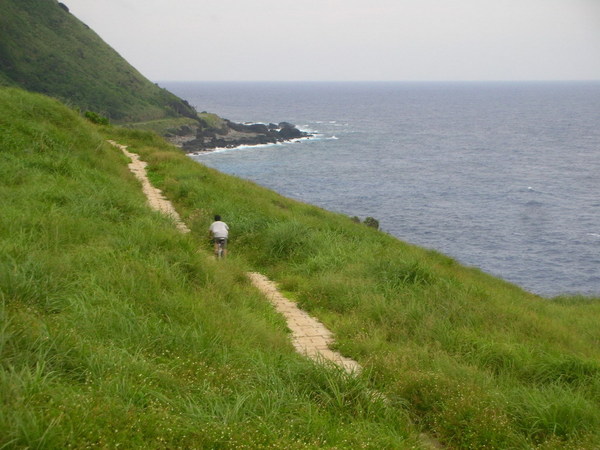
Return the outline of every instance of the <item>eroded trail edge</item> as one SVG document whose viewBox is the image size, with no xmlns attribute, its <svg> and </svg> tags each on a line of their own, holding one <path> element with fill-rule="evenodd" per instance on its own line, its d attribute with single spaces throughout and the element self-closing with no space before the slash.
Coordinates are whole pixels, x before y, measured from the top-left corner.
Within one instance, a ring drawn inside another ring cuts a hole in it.
<svg viewBox="0 0 600 450">
<path fill-rule="evenodd" d="M 274 305 L 276 310 L 286 318 L 287 324 L 292 333 L 292 343 L 298 352 L 320 363 L 327 362 L 332 363 L 350 373 L 358 373 L 362 367 L 355 361 L 345 357 L 330 348 L 334 341 L 332 333 L 319 321 L 297 307 L 295 303 L 284 297 L 278 290 L 275 283 L 263 275 L 255 272 L 251 272 L 247 274 L 253 285 Z M 141 160 L 138 154 L 127 151 L 127 146 L 119 144 L 109 139 L 110 144 L 120 149 L 132 161 L 128 166 L 131 171 L 141 183 L 143 191 L 151 208 L 169 216 L 174 222 L 177 228 L 183 233 L 187 233 L 191 230 L 184 223 L 170 201 L 165 198 L 160 190 L 152 186 L 148 178 L 146 169 L 147 163 Z"/>
</svg>

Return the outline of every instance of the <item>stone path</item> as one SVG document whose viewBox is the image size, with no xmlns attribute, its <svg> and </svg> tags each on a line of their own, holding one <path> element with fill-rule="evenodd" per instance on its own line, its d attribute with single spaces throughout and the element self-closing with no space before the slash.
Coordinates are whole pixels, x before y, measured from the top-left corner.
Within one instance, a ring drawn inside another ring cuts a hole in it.
<svg viewBox="0 0 600 450">
<path fill-rule="evenodd" d="M 253 283 L 272 303 L 278 312 L 285 316 L 289 327 L 292 332 L 292 343 L 298 352 L 318 361 L 329 361 L 343 368 L 350 373 L 358 373 L 361 368 L 357 362 L 329 349 L 334 340 L 332 333 L 320 322 L 302 310 L 293 302 L 285 298 L 277 289 L 276 284 L 260 273 L 251 273 L 247 274 Z"/>
<path fill-rule="evenodd" d="M 333 341 L 333 335 L 323 324 L 297 307 L 295 303 L 285 298 L 277 289 L 276 284 L 263 275 L 258 273 L 251 272 L 247 274 L 254 286 L 261 291 L 274 306 L 286 319 L 288 326 L 292 332 L 292 342 L 297 351 L 318 362 L 330 362 L 342 368 L 350 374 L 358 374 L 362 367 L 354 360 L 345 357 L 329 348 Z M 187 233 L 191 230 L 184 224 L 179 215 L 170 202 L 162 194 L 160 190 L 152 186 L 148 179 L 145 167 L 147 163 L 141 160 L 139 155 L 126 151 L 128 147 L 109 140 L 108 142 L 122 151 L 132 161 L 128 166 L 141 183 L 150 207 L 171 217 L 179 230 L 183 233 Z M 442 449 L 443 447 L 436 439 L 422 432 L 420 439 L 424 448 L 435 449 Z M 383 395 L 378 393 L 372 393 L 376 396 Z"/>
<path fill-rule="evenodd" d="M 255 287 L 260 290 L 281 314 L 286 318 L 288 326 L 292 332 L 292 343 L 297 351 L 318 362 L 331 362 L 352 374 L 360 372 L 361 368 L 357 362 L 331 350 L 330 346 L 334 341 L 332 333 L 320 322 L 297 307 L 295 303 L 285 298 L 277 289 L 276 284 L 260 273 L 247 273 L 248 276 Z M 190 232 L 189 228 L 184 224 L 179 215 L 172 205 L 162 194 L 160 190 L 151 185 L 145 168 L 147 163 L 141 160 L 139 155 L 128 151 L 126 146 L 117 143 L 109 140 L 110 144 L 120 149 L 132 161 L 128 166 L 142 185 L 143 191 L 148 199 L 150 207 L 171 217 L 179 230 L 184 233 Z"/>
<path fill-rule="evenodd" d="M 172 218 L 177 228 L 183 233 L 188 233 L 190 230 L 181 219 L 179 215 L 170 202 L 162 195 L 162 191 L 152 186 L 147 176 L 146 168 L 147 163 L 141 160 L 139 155 L 128 151 L 126 146 L 117 143 L 109 139 L 110 144 L 120 149 L 125 155 L 131 159 L 131 163 L 128 166 L 130 170 L 142 184 L 142 189 L 148 200 L 150 207 Z"/>
</svg>

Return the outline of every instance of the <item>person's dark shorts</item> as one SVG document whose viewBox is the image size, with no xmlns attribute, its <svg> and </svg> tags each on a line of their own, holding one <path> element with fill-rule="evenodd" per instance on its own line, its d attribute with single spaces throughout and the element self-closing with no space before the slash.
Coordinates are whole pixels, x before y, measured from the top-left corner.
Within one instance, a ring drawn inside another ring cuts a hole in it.
<svg viewBox="0 0 600 450">
<path fill-rule="evenodd" d="M 223 241 L 223 245 L 222 243 L 223 248 L 227 248 L 227 238 L 213 238 L 213 240 L 214 244 L 218 244 L 219 241 Z"/>
</svg>

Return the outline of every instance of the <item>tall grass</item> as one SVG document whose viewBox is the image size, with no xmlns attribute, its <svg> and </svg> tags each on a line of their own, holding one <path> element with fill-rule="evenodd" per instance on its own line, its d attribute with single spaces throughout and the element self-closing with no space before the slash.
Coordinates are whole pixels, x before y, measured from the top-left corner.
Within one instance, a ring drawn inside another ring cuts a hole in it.
<svg viewBox="0 0 600 450">
<path fill-rule="evenodd" d="M 132 143 L 149 163 L 154 179 L 190 221 L 193 235 L 202 238 L 214 212 L 222 215 L 232 228 L 231 250 L 250 267 L 264 271 L 304 307 L 322 319 L 335 333 L 340 351 L 358 360 L 372 376 L 373 386 L 390 398 L 404 399 L 413 420 L 453 448 L 596 448 L 600 446 L 600 349 L 600 332 L 596 323 L 600 307 L 600 299 L 563 297 L 556 299 L 543 299 L 473 268 L 464 267 L 444 255 L 407 244 L 351 220 L 280 196 L 246 181 L 224 175 L 193 162 L 157 141 L 136 142 L 124 131 L 115 131 L 122 140 Z"/>
<path fill-rule="evenodd" d="M 569 298 L 543 299 L 432 251 L 417 248 L 341 216 L 279 196 L 267 190 L 196 164 L 152 134 L 115 128 L 96 128 L 54 101 L 15 90 L 0 89 L 0 196 L 3 208 L 0 225 L 0 446 L 19 448 L 109 447 L 192 448 L 320 448 L 406 448 L 422 446 L 418 434 L 423 429 L 451 448 L 597 448 L 600 444 L 600 335 L 596 323 L 600 307 L 598 299 Z M 359 377 L 348 377 L 342 371 L 314 364 L 293 352 L 284 321 L 247 281 L 245 270 L 261 270 L 279 282 L 282 289 L 334 330 L 339 351 L 358 360 L 365 369 Z M 148 209 L 138 183 L 128 171 L 125 157 L 103 141 L 108 137 L 121 141 L 148 161 L 152 179 L 176 205 L 193 232 L 181 235 L 168 219 Z M 212 261 L 205 230 L 216 212 L 231 225 L 230 259 Z"/>
<path fill-rule="evenodd" d="M 284 321 L 246 279 L 245 271 L 249 264 L 237 250 L 227 261 L 212 261 L 204 227 L 209 213 L 195 201 L 188 215 L 196 230 L 190 236 L 179 233 L 168 219 L 148 208 L 139 184 L 126 168 L 127 159 L 107 143 L 100 131 L 130 140 L 126 144 L 152 151 L 153 146 L 164 144 L 148 133 L 97 128 L 53 100 L 11 89 L 0 89 L 0 292 L 0 448 L 126 447 L 131 448 L 406 448 L 419 445 L 418 434 L 402 402 L 384 403 L 366 394 L 373 386 L 368 376 L 355 379 L 334 368 L 318 366 L 297 354 L 289 341 Z M 202 178 L 192 172 L 184 178 L 177 197 L 182 201 L 203 187 Z M 164 184 L 177 185 L 171 173 L 153 172 Z M 155 156 L 169 166 L 172 150 L 160 149 Z M 259 212 L 244 225 L 249 231 L 263 215 Z"/>
</svg>

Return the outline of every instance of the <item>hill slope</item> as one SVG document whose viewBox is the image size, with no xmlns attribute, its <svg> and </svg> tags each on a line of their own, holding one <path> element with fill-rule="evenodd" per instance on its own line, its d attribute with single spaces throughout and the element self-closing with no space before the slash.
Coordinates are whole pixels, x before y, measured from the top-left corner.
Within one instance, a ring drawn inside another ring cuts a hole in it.
<svg viewBox="0 0 600 450">
<path fill-rule="evenodd" d="M 88 27 L 71 14 L 66 7 L 55 0 L 3 0 L 0 5 L 0 84 L 20 86 L 25 89 L 51 95 L 83 110 L 91 110 L 120 122 L 142 121 L 167 117 L 196 117 L 196 111 L 185 102 L 166 90 L 160 88 L 144 77 Z"/>
<path fill-rule="evenodd" d="M 600 334 L 597 325 L 599 299 L 542 299 L 434 252 L 414 247 L 336 214 L 281 197 L 271 191 L 198 165 L 153 134 L 111 127 L 96 128 L 54 100 L 13 89 L 0 89 L 0 196 L 3 200 L 0 234 L 0 446 L 60 448 L 75 446 L 185 448 L 325 448 L 409 448 L 419 445 L 418 430 L 423 429 L 451 448 L 599 448 L 600 440 Z M 250 285 L 244 274 L 249 269 L 264 271 L 302 305 L 334 331 L 340 352 L 357 360 L 366 369 L 358 378 L 348 378 L 334 370 L 318 367 L 294 353 L 281 318 Z M 129 172 L 123 155 L 104 142 L 107 137 L 122 142 L 148 162 L 151 179 L 173 201 L 192 232 L 182 236 L 168 220 L 147 208 L 139 185 Z M 220 265 L 206 258 L 210 251 L 205 232 L 213 214 L 220 212 L 232 227 L 231 258 Z"/>
<path fill-rule="evenodd" d="M 188 151 L 200 151 L 218 147 L 272 143 L 307 136 L 292 125 L 284 122 L 275 127 L 237 124 L 213 114 L 196 112 L 186 101 L 152 83 L 135 69 L 88 27 L 71 14 L 65 5 L 54 0 L 2 0 L 0 4 L 0 86 L 12 86 L 52 96 L 83 112 L 88 110 L 107 117 L 115 122 L 143 129 L 150 129 L 179 143 Z"/>
<path fill-rule="evenodd" d="M 317 448 L 332 445 L 358 447 L 368 441 L 379 448 L 417 445 L 417 433 L 403 409 L 371 399 L 365 380 L 348 378 L 337 371 L 320 368 L 297 354 L 287 338 L 283 321 L 246 279 L 243 264 L 234 259 L 217 264 L 208 258 L 208 252 L 198 252 L 199 236 L 182 235 L 167 218 L 149 209 L 139 184 L 127 168 L 127 158 L 106 142 L 100 131 L 54 100 L 18 90 L 0 88 L 0 195 L 3 211 L 0 217 L 0 448 L 117 448 Z M 157 138 L 149 133 L 126 132 L 137 148 L 153 144 Z"/>
</svg>

